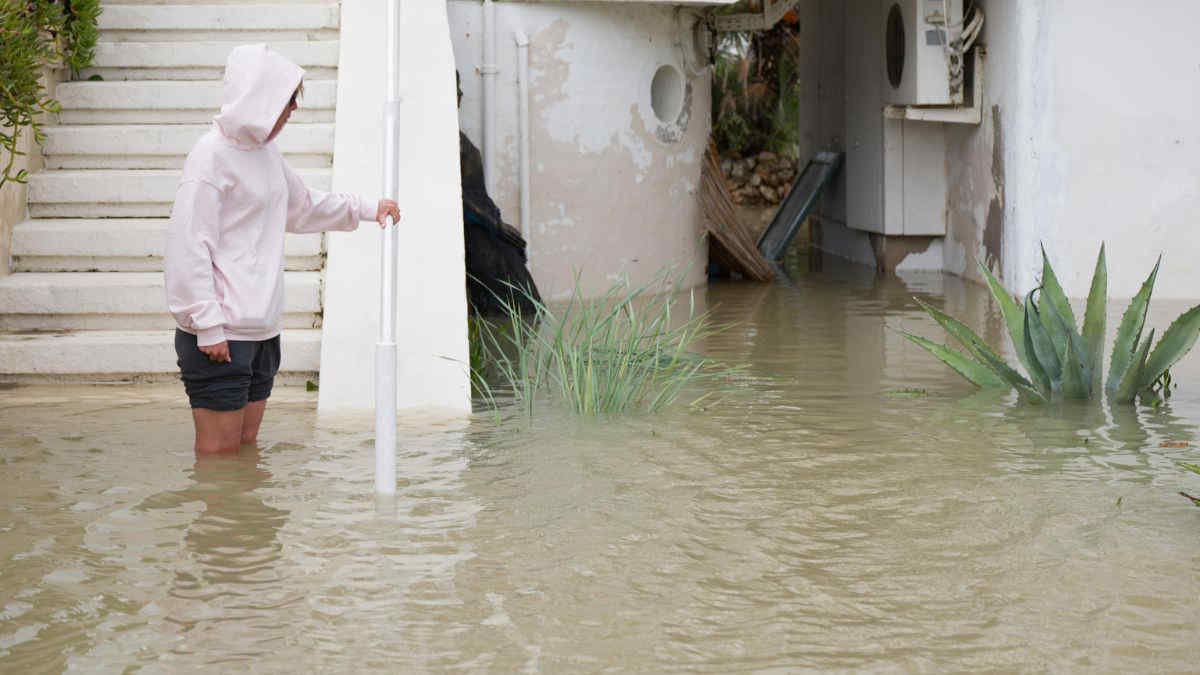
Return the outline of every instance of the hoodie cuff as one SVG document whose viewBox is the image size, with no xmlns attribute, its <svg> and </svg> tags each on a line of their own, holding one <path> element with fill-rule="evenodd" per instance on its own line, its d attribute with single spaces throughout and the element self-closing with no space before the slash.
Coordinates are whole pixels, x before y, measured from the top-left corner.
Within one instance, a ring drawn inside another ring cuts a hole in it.
<svg viewBox="0 0 1200 675">
<path fill-rule="evenodd" d="M 221 343 L 226 340 L 222 325 L 218 325 L 209 328 L 197 330 L 196 334 L 198 346 L 209 346 Z"/>
<path fill-rule="evenodd" d="M 378 210 L 378 200 L 372 200 L 359 197 L 359 214 L 358 216 L 360 221 L 375 221 Z"/>
</svg>

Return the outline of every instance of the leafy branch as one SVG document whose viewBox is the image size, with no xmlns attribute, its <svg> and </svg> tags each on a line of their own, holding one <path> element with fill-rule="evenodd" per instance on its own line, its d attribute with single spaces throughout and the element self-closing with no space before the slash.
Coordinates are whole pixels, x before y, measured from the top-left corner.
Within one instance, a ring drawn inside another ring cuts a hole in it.
<svg viewBox="0 0 1200 675">
<path fill-rule="evenodd" d="M 27 170 L 14 171 L 16 157 L 26 154 L 19 150 L 20 135 L 28 128 L 39 145 L 46 139 L 39 120 L 41 113 L 58 113 L 59 103 L 45 91 L 40 78 L 43 66 L 62 67 L 77 72 L 92 62 L 98 34 L 97 18 L 101 10 L 99 0 L 0 0 L 0 151 L 7 153 L 8 157 L 0 177 L 0 188 L 9 181 L 24 183 L 27 179 Z"/>
</svg>

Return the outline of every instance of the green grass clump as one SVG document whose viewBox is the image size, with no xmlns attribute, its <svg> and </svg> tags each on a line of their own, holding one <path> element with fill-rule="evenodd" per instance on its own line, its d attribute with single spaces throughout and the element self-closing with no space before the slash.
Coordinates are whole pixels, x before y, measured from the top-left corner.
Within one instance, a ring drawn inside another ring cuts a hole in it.
<svg viewBox="0 0 1200 675">
<path fill-rule="evenodd" d="M 693 351 L 694 345 L 719 331 L 708 313 L 695 313 L 694 297 L 690 295 L 686 317 L 675 311 L 680 282 L 665 279 L 638 288 L 619 281 L 597 299 L 573 299 L 559 311 L 525 293 L 536 309 L 532 316 L 522 316 L 516 303 L 498 297 L 507 315 L 498 320 L 476 319 L 472 327 L 472 377 L 476 390 L 493 407 L 497 407 L 497 397 L 510 396 L 532 416 L 537 401 L 545 399 L 561 403 L 577 414 L 590 415 L 660 410 L 677 400 L 689 385 L 726 375 L 731 371 Z M 671 291 L 652 294 L 654 287 Z M 575 298 L 581 297 L 577 281 Z"/>
<path fill-rule="evenodd" d="M 1168 327 L 1152 350 L 1154 329 L 1143 337 L 1146 316 L 1161 257 L 1122 316 L 1110 358 L 1108 378 L 1102 378 L 1102 350 L 1105 339 L 1107 276 L 1104 248 L 1102 244 L 1096 264 L 1081 332 L 1076 326 L 1075 316 L 1043 249 L 1042 284 L 1027 295 L 1023 304 L 1009 295 L 985 265 L 978 265 L 999 305 L 1019 361 L 1028 377 L 1007 364 L 997 353 L 965 325 L 918 299 L 918 304 L 965 348 L 965 354 L 901 330 L 903 336 L 933 354 L 969 381 L 983 388 L 1004 387 L 1016 389 L 1022 398 L 1040 403 L 1060 398 L 1087 399 L 1099 396 L 1102 384 L 1111 402 L 1130 404 L 1140 395 L 1153 403 L 1170 394 L 1169 369 L 1191 349 L 1200 334 L 1200 305 L 1187 310 Z"/>
</svg>

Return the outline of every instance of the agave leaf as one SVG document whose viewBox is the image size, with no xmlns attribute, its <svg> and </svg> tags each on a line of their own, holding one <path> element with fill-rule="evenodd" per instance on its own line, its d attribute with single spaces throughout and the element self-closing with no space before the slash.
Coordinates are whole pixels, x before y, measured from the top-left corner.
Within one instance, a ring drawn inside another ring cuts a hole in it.
<svg viewBox="0 0 1200 675">
<path fill-rule="evenodd" d="M 1102 352 L 1105 338 L 1106 324 L 1107 277 L 1105 251 L 1105 247 L 1102 243 L 1097 260 L 1087 301 L 1082 336 L 1085 349 L 1088 355 L 1088 367 L 1091 373 L 1090 386 L 1091 391 L 1098 391 L 1102 377 Z"/>
<path fill-rule="evenodd" d="M 1140 384 L 1147 357 L 1155 332 L 1152 328 L 1146 339 L 1135 352 L 1133 359 L 1115 390 L 1111 394 L 1112 400 L 1118 403 L 1131 403 L 1142 388 Z"/>
<path fill-rule="evenodd" d="M 976 334 L 964 324 L 941 311 L 917 299 L 917 303 L 966 348 L 971 356 L 988 367 L 998 376 L 1023 395 L 1037 401 L 1045 401 L 1045 397 L 1022 375 L 1010 367 Z"/>
<path fill-rule="evenodd" d="M 1062 381 L 1062 390 L 1064 397 L 1076 399 L 1089 399 L 1091 391 L 1090 384 L 1092 378 L 1083 360 L 1087 354 L 1079 347 L 1079 339 L 1072 332 L 1068 332 L 1068 347 L 1066 351 L 1066 358 L 1063 364 Z"/>
<path fill-rule="evenodd" d="M 1033 300 L 1033 291 L 1027 295 L 1025 303 L 1026 331 L 1030 339 L 1032 351 L 1047 378 L 1050 392 L 1057 392 L 1061 387 L 1061 363 L 1059 359 L 1057 350 L 1042 320 L 1037 306 Z"/>
<path fill-rule="evenodd" d="M 1042 249 L 1043 264 L 1042 285 L 1042 294 L 1043 304 L 1049 302 L 1056 312 L 1070 328 L 1077 330 L 1077 323 L 1069 302 L 1055 274 L 1047 256 L 1043 244 Z M 1066 336 L 1062 336 L 1065 344 Z"/>
<path fill-rule="evenodd" d="M 1193 464 L 1186 463 L 1180 462 L 1180 466 L 1196 474 L 1200 474 L 1200 466 Z"/>
<path fill-rule="evenodd" d="M 1147 388 L 1167 370 L 1191 350 L 1200 335 L 1200 304 L 1190 309 L 1175 320 L 1166 330 L 1146 361 L 1144 369 L 1141 375 L 1140 388 Z"/>
<path fill-rule="evenodd" d="M 906 331 L 900 330 L 900 334 L 909 340 L 928 351 L 973 384 L 982 388 L 991 388 L 1008 387 L 1007 383 L 993 373 L 991 369 L 975 360 L 957 351 Z"/>
<path fill-rule="evenodd" d="M 1083 339 L 1075 327 L 1067 322 L 1067 319 L 1057 312 L 1057 305 L 1043 300 L 1041 316 L 1043 323 L 1057 322 L 1059 330 L 1066 338 L 1064 349 L 1058 354 L 1063 370 L 1062 374 L 1064 394 L 1071 398 L 1088 398 L 1090 394 L 1091 371 L 1087 364 L 1089 357 L 1084 347 Z M 1067 373 L 1067 364 L 1073 360 L 1074 371 Z M 1070 384 L 1071 393 L 1066 392 Z"/>
<path fill-rule="evenodd" d="M 1029 369 L 1032 380 L 1041 392 L 1047 397 L 1051 396 L 1054 388 L 1050 377 L 1036 356 L 1036 352 L 1033 342 L 1034 331 L 1030 324 L 1031 313 L 1036 321 L 1036 315 L 1030 307 L 1032 303 L 1031 297 L 1027 297 L 1023 312 L 1023 334 L 1025 351 L 1030 357 Z"/>
<path fill-rule="evenodd" d="M 1106 388 L 1111 391 L 1119 387 L 1128 369 L 1141 336 L 1152 291 L 1161 260 L 1161 254 L 1151 273 L 1127 307 L 1119 324 L 1110 359 L 1110 365 Z"/>
<path fill-rule="evenodd" d="M 999 306 L 1009 332 L 1018 360 L 1036 384 L 1040 376 L 1033 371 L 1037 365 L 1031 354 L 1026 347 L 1024 309 L 1004 288 L 985 265 L 981 262 L 977 262 L 992 294 Z"/>
</svg>

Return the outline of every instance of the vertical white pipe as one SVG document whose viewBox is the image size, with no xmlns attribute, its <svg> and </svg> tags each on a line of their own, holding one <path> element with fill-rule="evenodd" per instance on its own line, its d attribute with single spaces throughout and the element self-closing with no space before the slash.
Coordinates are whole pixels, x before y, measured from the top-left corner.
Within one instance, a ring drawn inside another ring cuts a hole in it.
<svg viewBox="0 0 1200 675">
<path fill-rule="evenodd" d="M 522 235 L 526 241 L 528 266 L 532 270 L 531 218 L 530 193 L 530 130 L 529 107 L 529 39 L 519 28 L 514 35 L 518 52 L 519 137 L 520 167 L 520 221 Z"/>
<path fill-rule="evenodd" d="M 375 454 L 376 460 L 375 483 L 376 493 L 380 495 L 394 495 L 396 487 L 395 465 L 396 445 L 396 411 L 397 384 L 395 327 L 396 323 L 397 255 L 397 241 L 396 228 L 389 217 L 381 233 L 380 250 L 381 296 L 379 338 L 376 349 L 376 421 Z M 400 0 L 388 0 L 387 51 L 387 96 L 384 113 L 385 128 L 384 167 L 384 195 L 386 199 L 398 200 L 400 109 L 399 76 L 399 38 Z"/>
<path fill-rule="evenodd" d="M 482 107 L 482 153 L 485 187 L 489 194 L 494 194 L 494 172 L 493 168 L 496 112 L 495 101 L 495 80 L 498 70 L 496 63 L 495 8 L 492 0 L 484 0 L 482 8 L 482 39 L 483 61 L 480 68 L 483 88 Z"/>
</svg>

